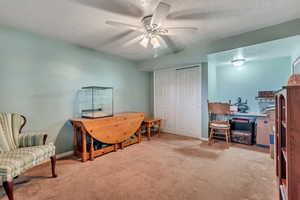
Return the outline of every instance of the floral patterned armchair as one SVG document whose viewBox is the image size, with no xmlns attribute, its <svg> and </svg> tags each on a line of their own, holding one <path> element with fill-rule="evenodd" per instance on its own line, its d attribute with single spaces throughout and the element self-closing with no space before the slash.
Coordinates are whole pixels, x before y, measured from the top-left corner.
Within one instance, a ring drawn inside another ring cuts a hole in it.
<svg viewBox="0 0 300 200">
<path fill-rule="evenodd" d="M 52 144 L 45 144 L 47 135 L 43 133 L 21 133 L 22 128 L 24 127 L 26 122 L 26 118 L 20 114 L 14 113 L 0 113 L 0 180 L 3 184 L 3 186 L 8 196 L 9 200 L 13 200 L 13 179 L 15 178 L 27 170 L 46 161 L 51 158 L 52 173 L 52 177 L 57 177 L 55 170 L 55 164 L 56 160 L 55 153 L 55 146 Z"/>
</svg>

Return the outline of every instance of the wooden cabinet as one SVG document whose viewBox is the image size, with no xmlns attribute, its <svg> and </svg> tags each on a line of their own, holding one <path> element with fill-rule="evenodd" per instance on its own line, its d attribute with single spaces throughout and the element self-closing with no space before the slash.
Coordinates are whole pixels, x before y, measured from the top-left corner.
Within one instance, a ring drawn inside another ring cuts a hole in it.
<svg viewBox="0 0 300 200">
<path fill-rule="evenodd" d="M 286 86 L 280 91 L 276 95 L 276 163 L 276 174 L 278 178 L 278 193 L 280 200 L 300 200 L 300 86 Z"/>
</svg>

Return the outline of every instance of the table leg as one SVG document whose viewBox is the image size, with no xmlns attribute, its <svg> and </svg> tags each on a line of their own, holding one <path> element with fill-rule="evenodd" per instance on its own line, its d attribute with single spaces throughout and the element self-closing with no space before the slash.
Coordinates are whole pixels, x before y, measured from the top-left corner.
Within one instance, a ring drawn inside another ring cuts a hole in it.
<svg viewBox="0 0 300 200">
<path fill-rule="evenodd" d="M 77 137 L 77 127 L 74 125 L 73 124 L 74 134 L 73 140 L 74 144 L 73 142 L 74 147 L 72 148 L 74 148 L 74 152 L 76 152 L 78 150 Z"/>
<path fill-rule="evenodd" d="M 81 131 L 82 135 L 82 153 L 83 157 L 82 155 L 82 161 L 84 162 L 89 158 L 85 158 L 87 157 L 85 156 L 87 152 L 86 145 L 87 145 L 86 136 L 86 132 L 83 130 Z"/>
<path fill-rule="evenodd" d="M 95 140 L 91 137 L 90 136 L 91 140 L 90 151 L 90 160 L 93 161 L 94 159 L 94 149 L 93 140 Z"/>
<path fill-rule="evenodd" d="M 151 128 L 150 124 L 147 124 L 147 135 L 149 141 L 151 137 Z"/>
<path fill-rule="evenodd" d="M 158 137 L 160 137 L 160 131 L 161 125 L 161 121 L 159 119 L 158 124 Z"/>
<path fill-rule="evenodd" d="M 141 126 L 138 130 L 138 143 L 142 142 L 141 141 Z"/>
</svg>

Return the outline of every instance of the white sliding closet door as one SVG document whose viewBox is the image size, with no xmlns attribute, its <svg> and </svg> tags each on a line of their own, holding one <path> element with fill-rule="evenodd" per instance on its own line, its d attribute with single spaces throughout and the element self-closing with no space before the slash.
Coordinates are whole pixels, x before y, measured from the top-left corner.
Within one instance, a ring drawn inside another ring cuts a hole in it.
<svg viewBox="0 0 300 200">
<path fill-rule="evenodd" d="M 176 108 L 176 133 L 178 134 L 190 136 L 200 138 L 201 136 L 201 71 L 199 67 L 195 68 L 183 69 L 176 71 L 177 89 L 176 93 L 177 97 Z"/>
<path fill-rule="evenodd" d="M 154 78 L 154 111 L 155 117 L 163 118 L 162 130 L 167 132 L 174 133 L 182 135 L 191 136 L 199 138 L 201 137 L 201 69 L 198 67 L 194 68 L 175 70 L 176 69 L 168 70 L 156 71 Z"/>
<path fill-rule="evenodd" d="M 162 130 L 166 132 L 175 133 L 176 131 L 176 110 L 175 112 L 176 106 L 175 102 L 176 98 L 176 71 L 174 70 L 161 70 L 163 71 L 159 71 L 155 72 L 154 83 L 154 113 L 156 117 L 161 118 L 163 119 L 162 128 Z"/>
</svg>

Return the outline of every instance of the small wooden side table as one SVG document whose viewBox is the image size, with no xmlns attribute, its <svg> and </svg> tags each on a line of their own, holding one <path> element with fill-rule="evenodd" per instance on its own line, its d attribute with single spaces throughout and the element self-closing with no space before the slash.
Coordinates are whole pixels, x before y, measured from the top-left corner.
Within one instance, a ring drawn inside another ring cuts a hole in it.
<svg viewBox="0 0 300 200">
<path fill-rule="evenodd" d="M 143 120 L 143 124 L 146 128 L 147 132 L 147 137 L 149 141 L 151 137 L 151 128 L 155 126 L 158 126 L 158 136 L 160 136 L 160 132 L 161 120 L 160 118 L 146 118 Z"/>
</svg>

